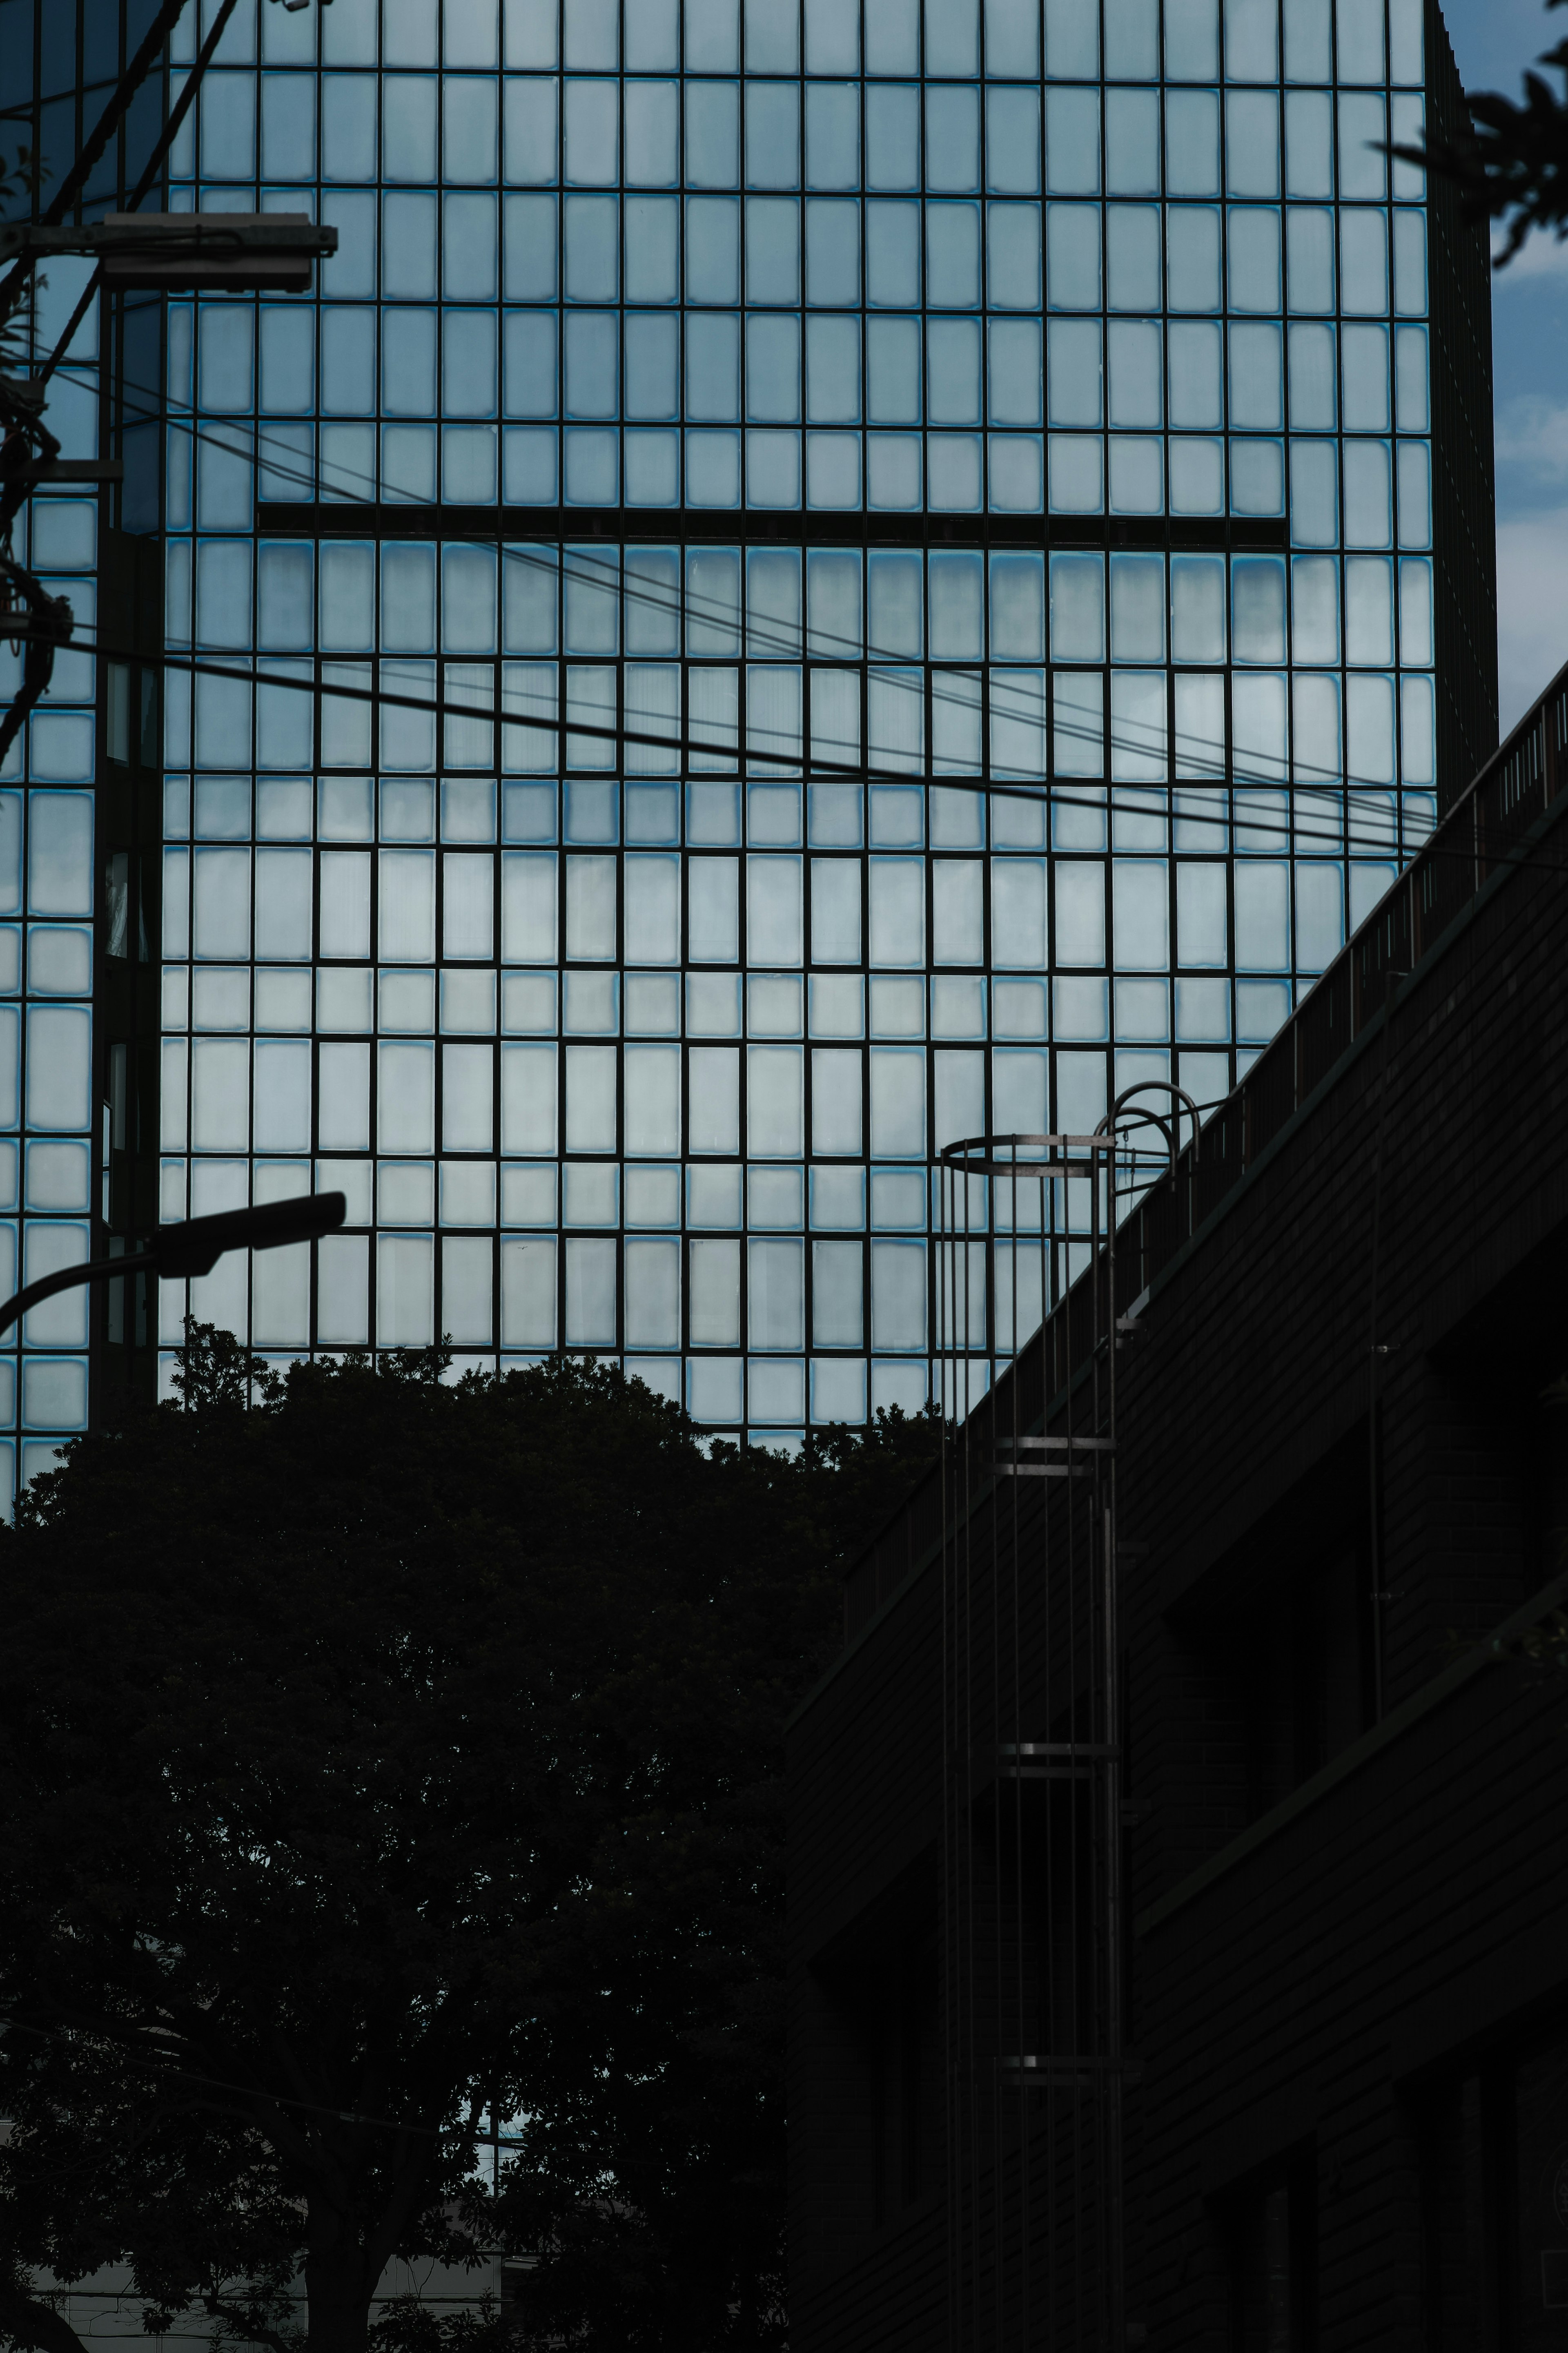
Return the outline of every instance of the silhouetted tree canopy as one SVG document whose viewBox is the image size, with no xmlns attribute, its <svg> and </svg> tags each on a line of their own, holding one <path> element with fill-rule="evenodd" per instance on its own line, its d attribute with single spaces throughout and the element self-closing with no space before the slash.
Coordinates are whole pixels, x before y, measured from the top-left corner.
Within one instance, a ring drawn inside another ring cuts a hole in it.
<svg viewBox="0 0 1568 2353">
<path fill-rule="evenodd" d="M 778 2331 L 782 2191 L 781 1726 L 831 1647 L 841 1558 L 894 1507 L 937 1443 L 934 1424 L 881 1418 L 866 1433 L 829 1432 L 797 1460 L 700 1443 L 679 1412 L 615 1370 L 569 1361 L 448 1385 L 437 1353 L 295 1367 L 246 1409 L 256 1368 L 226 1336 L 195 1326 L 184 1354 L 184 1400 L 74 1445 L 0 1535 L 0 2338 L 46 2353 L 81 2353 L 78 2338 L 31 2283 L 41 2266 L 65 2283 L 125 2262 L 154 2328 L 204 2312 L 227 2336 L 294 2353 L 302 2270 L 310 2353 L 363 2353 L 371 2297 L 391 2257 L 522 2252 L 524 2332 L 595 2348 L 762 2347 Z M 499 2199 L 474 2158 L 489 2118 L 513 2119 Z M 437 2341 L 430 2317 L 398 2310 L 377 2331 L 412 2353 Z"/>
<path fill-rule="evenodd" d="M 1552 229 L 1559 238 L 1568 234 L 1568 102 L 1556 95 L 1539 73 L 1526 70 L 1521 103 L 1495 92 L 1466 92 L 1472 129 L 1450 138 L 1429 138 L 1425 146 L 1394 146 L 1392 152 L 1458 183 L 1467 218 L 1507 220 L 1509 232 L 1496 266 L 1502 267 L 1518 250 L 1531 229 Z M 1568 87 L 1568 39 L 1544 53 L 1536 62 L 1561 72 Z M 1548 9 L 1564 5 L 1564 0 L 1545 0 Z"/>
</svg>

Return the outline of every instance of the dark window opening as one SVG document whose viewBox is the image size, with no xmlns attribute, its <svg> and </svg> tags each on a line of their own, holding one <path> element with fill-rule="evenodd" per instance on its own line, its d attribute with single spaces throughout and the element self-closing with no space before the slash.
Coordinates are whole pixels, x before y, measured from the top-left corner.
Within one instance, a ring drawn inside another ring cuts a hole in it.
<svg viewBox="0 0 1568 2353">
<path fill-rule="evenodd" d="M 1229 2353 L 1314 2353 L 1317 2340 L 1317 2168 L 1315 2148 L 1307 2147 L 1253 2180 L 1226 2201 L 1225 2220 L 1228 2255 Z"/>
</svg>

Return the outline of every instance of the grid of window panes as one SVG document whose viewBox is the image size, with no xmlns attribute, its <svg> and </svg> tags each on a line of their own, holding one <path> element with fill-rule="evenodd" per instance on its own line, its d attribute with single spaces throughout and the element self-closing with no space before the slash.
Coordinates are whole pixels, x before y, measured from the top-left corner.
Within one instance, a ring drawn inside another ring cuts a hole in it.
<svg viewBox="0 0 1568 2353">
<path fill-rule="evenodd" d="M 95 1198 L 92 1035 L 94 874 L 95 662 L 90 649 L 96 616 L 97 504 L 89 495 L 37 494 L 16 525 L 16 553 L 53 594 L 68 598 L 87 649 L 58 653 L 49 689 L 0 767 L 0 1298 L 57 1269 L 89 1257 Z M 86 1428 L 89 1410 L 89 1294 L 77 1289 L 46 1303 L 0 1337 L 0 1507 L 8 1513 L 16 1479 L 48 1467 L 62 1438 Z M 97 317 L 90 313 L 73 341 L 69 368 L 51 384 L 47 421 L 68 459 L 97 455 Z M 52 263 L 28 323 L 36 352 L 50 352 L 74 308 L 91 265 L 68 259 Z M 20 647 L 0 644 L 0 711 L 8 705 L 21 681 Z"/>
<path fill-rule="evenodd" d="M 275 681 L 203 677 L 168 697 L 163 1214 L 341 1183 L 353 1229 L 320 1250 L 224 1264 L 190 1301 L 277 1351 L 452 1337 L 461 1361 L 502 1362 L 563 1345 L 621 1355 L 711 1422 L 776 1432 L 924 1397 L 934 1308 L 931 1155 L 961 1133 L 1093 1124 L 1116 1090 L 1165 1077 L 1214 1102 L 1385 885 L 1433 815 L 1432 575 L 1426 227 L 1418 177 L 1378 149 L 1422 124 L 1421 8 L 1276 1 L 847 0 L 344 0 L 330 10 L 240 6 L 174 161 L 176 207 L 318 209 L 342 237 L 314 297 L 170 304 L 167 617 L 171 646 Z M 277 503 L 320 499 L 331 533 L 287 527 Z"/>
</svg>

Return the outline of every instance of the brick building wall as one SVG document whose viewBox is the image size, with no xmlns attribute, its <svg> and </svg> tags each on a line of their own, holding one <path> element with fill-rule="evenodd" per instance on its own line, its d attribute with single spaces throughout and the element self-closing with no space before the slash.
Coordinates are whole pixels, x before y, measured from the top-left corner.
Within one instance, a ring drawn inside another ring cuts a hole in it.
<svg viewBox="0 0 1568 2353">
<path fill-rule="evenodd" d="M 1208 1130 L 1184 1239 L 1156 1200 L 1121 1238 L 1128 1298 L 1148 1278 L 1121 1366 L 1118 1476 L 1130 1792 L 1130 2021 L 1139 2071 L 1128 2095 L 1128 2341 L 1163 2346 L 1520 2348 L 1558 2344 L 1568 2309 L 1568 1899 L 1557 1828 L 1568 1799 L 1568 1696 L 1560 1681 L 1489 1648 L 1499 1628 L 1524 1628 L 1556 1599 L 1568 1500 L 1568 1415 L 1542 1393 L 1568 1366 L 1568 797 L 1556 797 L 1556 701 L 1538 712 L 1547 775 L 1533 808 L 1509 796 L 1506 745 L 1477 814 L 1436 837 L 1437 858 L 1476 858 L 1468 894 L 1414 878 L 1401 959 L 1398 909 L 1346 953 L 1357 1032 L 1313 1084 L 1309 1031 L 1273 1049 L 1294 1088 L 1281 1116 L 1268 1071 Z M 798 1715 L 792 1735 L 793 2333 L 806 2351 L 966 2342 L 951 2316 L 942 2107 L 921 2083 L 947 2067 L 934 1998 L 915 1967 L 942 1903 L 942 1539 L 955 1488 L 933 1480 L 850 1577 L 846 1652 Z M 1009 1376 L 1037 1429 L 1070 1343 L 1048 1329 Z M 1018 1630 L 1026 1676 L 1045 1618 L 1037 1602 Z M 1421 895 L 1458 911 L 1420 933 Z M 1010 1513 L 977 1494 L 1005 1550 Z M 1389 1004 L 1384 975 L 1413 962 Z"/>
</svg>

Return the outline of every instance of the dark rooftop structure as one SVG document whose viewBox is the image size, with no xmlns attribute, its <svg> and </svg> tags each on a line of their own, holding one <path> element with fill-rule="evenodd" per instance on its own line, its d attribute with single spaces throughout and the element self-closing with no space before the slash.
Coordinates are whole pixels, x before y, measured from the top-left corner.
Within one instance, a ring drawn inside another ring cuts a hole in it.
<svg viewBox="0 0 1568 2353">
<path fill-rule="evenodd" d="M 1225 1104 L 1144 1197 L 954 1437 L 943 1462 L 848 1576 L 844 1649 L 792 1725 L 792 2336 L 803 2353 L 930 2347 L 1545 2348 L 1568 2322 L 1568 1905 L 1552 1831 L 1568 1796 L 1568 1710 L 1552 1657 L 1568 1508 L 1568 1419 L 1548 1392 L 1568 1366 L 1568 672 L 1561 673 Z"/>
</svg>

